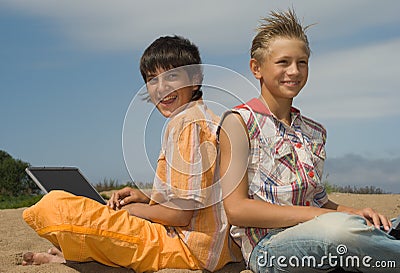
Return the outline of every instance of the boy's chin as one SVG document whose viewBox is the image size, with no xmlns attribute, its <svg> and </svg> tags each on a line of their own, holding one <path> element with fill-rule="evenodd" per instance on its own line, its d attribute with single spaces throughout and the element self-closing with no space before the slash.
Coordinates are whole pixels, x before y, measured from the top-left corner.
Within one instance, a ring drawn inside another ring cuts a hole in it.
<svg viewBox="0 0 400 273">
<path fill-rule="evenodd" d="M 157 107 L 159 112 L 162 113 L 160 114 L 166 118 L 170 118 L 176 111 L 177 110 L 165 109 L 161 109 Z"/>
<path fill-rule="evenodd" d="M 162 115 L 166 118 L 170 118 L 172 114 L 173 113 L 165 113 L 161 112 Z"/>
<path fill-rule="evenodd" d="M 177 114 L 182 111 L 186 108 L 188 104 L 184 104 L 186 105 L 182 105 L 173 109 L 172 108 L 170 109 L 168 108 L 166 109 L 161 106 L 157 106 L 158 111 L 164 116 L 164 117 L 169 118 Z"/>
</svg>

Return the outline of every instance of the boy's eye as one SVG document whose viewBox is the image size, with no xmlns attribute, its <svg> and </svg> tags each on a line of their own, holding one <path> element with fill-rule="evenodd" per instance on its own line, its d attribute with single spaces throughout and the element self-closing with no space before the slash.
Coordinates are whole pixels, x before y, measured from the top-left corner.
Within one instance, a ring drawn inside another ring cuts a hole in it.
<svg viewBox="0 0 400 273">
<path fill-rule="evenodd" d="M 300 64 L 304 65 L 308 65 L 308 61 L 304 60 L 303 60 L 299 62 Z"/>
<path fill-rule="evenodd" d="M 287 64 L 288 63 L 287 60 L 279 60 L 275 63 L 280 64 Z"/>
<path fill-rule="evenodd" d="M 171 81 L 176 80 L 176 78 L 179 76 L 175 73 L 169 73 L 166 77 L 167 80 Z"/>
<path fill-rule="evenodd" d="M 156 77 L 152 77 L 148 78 L 148 79 L 147 83 L 152 84 L 156 84 L 158 80 L 158 78 Z"/>
</svg>

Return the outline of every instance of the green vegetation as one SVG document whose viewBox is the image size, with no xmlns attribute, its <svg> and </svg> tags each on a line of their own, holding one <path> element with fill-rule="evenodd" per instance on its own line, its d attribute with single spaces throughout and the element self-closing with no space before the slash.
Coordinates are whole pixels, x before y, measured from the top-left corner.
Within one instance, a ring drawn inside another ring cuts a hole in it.
<svg viewBox="0 0 400 273">
<path fill-rule="evenodd" d="M 110 179 L 104 178 L 102 182 L 100 182 L 95 185 L 94 184 L 95 189 L 99 192 L 104 199 L 107 199 L 111 197 L 107 194 L 102 193 L 102 192 L 114 190 L 118 190 L 127 187 L 129 187 L 137 189 L 151 189 L 153 185 L 150 183 L 137 182 L 135 183 L 131 181 L 126 182 L 123 184 L 119 184 L 117 180 L 109 178 Z"/>
<path fill-rule="evenodd" d="M 151 189 L 153 184 L 149 183 L 137 182 L 136 183 L 129 181 L 123 184 L 119 184 L 118 180 L 104 178 L 102 182 L 100 182 L 94 186 L 96 189 L 101 195 L 106 200 L 110 198 L 110 195 L 102 192 L 121 189 L 125 187 L 137 188 L 142 189 Z"/>
<path fill-rule="evenodd" d="M 326 190 L 328 194 L 334 192 L 344 193 L 363 194 L 383 194 L 387 193 L 385 192 L 381 189 L 374 186 L 366 186 L 362 187 L 352 186 L 346 185 L 348 186 L 340 186 L 331 184 L 327 181 L 325 181 L 324 184 Z"/>
<path fill-rule="evenodd" d="M 13 159 L 7 152 L 0 150 L 0 195 L 13 196 L 27 195 L 37 193 L 39 192 L 39 190 L 35 183 L 31 180 L 25 172 L 25 170 L 30 164 L 17 159 Z"/>
<path fill-rule="evenodd" d="M 28 207 L 34 204 L 39 201 L 42 197 L 44 195 L 22 195 L 15 197 L 16 196 L 0 195 L 0 209 L 11 209 L 15 208 Z"/>
<path fill-rule="evenodd" d="M 136 183 L 129 181 L 122 184 L 119 184 L 118 180 L 104 178 L 103 181 L 98 183 L 99 184 L 94 185 L 95 189 L 99 192 L 121 189 L 125 187 L 129 187 L 143 189 L 151 189 L 153 184 L 149 183 L 137 182 Z"/>
<path fill-rule="evenodd" d="M 111 179 L 104 178 L 103 181 L 99 182 L 98 184 L 94 185 L 95 189 L 99 192 L 108 191 L 112 190 L 121 189 L 127 186 L 132 187 L 134 187 L 134 184 L 131 182 L 127 182 L 124 184 L 119 184 L 118 180 L 113 179 L 109 178 Z"/>
<path fill-rule="evenodd" d="M 31 206 L 41 199 L 42 195 L 39 195 L 40 190 L 25 172 L 25 169 L 30 166 L 30 164 L 14 158 L 5 151 L 0 150 L 0 209 L 4 209 L 24 207 Z"/>
</svg>

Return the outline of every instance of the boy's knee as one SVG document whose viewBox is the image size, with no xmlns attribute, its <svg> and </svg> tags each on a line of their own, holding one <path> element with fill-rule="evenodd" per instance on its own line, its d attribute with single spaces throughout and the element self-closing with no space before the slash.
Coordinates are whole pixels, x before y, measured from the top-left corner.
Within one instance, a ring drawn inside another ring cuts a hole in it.
<svg viewBox="0 0 400 273">
<path fill-rule="evenodd" d="M 72 201 L 75 196 L 76 198 L 76 196 L 68 192 L 60 190 L 53 190 L 43 196 L 41 200 L 34 205 L 35 206 L 39 209 L 51 210 L 52 208 L 56 208 L 60 206 L 58 205 L 66 206 Z"/>
<path fill-rule="evenodd" d="M 42 201 L 50 202 L 54 201 L 55 202 L 66 198 L 70 198 L 70 197 L 74 196 L 74 195 L 68 192 L 61 190 L 53 190 L 48 193 L 44 195 L 41 201 L 44 200 Z"/>
<path fill-rule="evenodd" d="M 69 202 L 64 202 L 62 201 L 74 195 L 67 192 L 58 190 L 53 190 L 43 196 L 41 200 L 34 205 L 24 210 L 22 216 L 25 222 L 26 222 L 35 229 L 39 226 L 50 221 L 60 214 L 59 209 L 60 204 L 64 205 Z"/>
<path fill-rule="evenodd" d="M 356 228 L 365 227 L 366 225 L 366 220 L 362 217 L 363 216 L 346 213 L 336 212 L 331 212 L 333 213 L 328 213 L 321 215 L 317 217 L 313 220 L 316 225 L 319 225 L 324 227 L 325 228 L 330 229 L 337 230 L 341 229 L 346 230 L 349 228 Z"/>
<path fill-rule="evenodd" d="M 333 243 L 339 244 L 350 240 L 351 242 L 353 237 L 358 234 L 372 231 L 375 228 L 372 226 L 368 226 L 365 219 L 362 216 L 345 213 L 333 212 L 335 213 L 328 213 L 315 218 L 314 222 L 316 225 L 316 230 L 320 230 L 319 232 L 327 239 Z"/>
<path fill-rule="evenodd" d="M 334 212 L 321 215 L 309 221 L 288 229 L 279 234 L 277 238 L 287 239 L 294 238 L 301 241 L 318 241 L 335 244 L 341 243 L 352 239 L 352 237 L 358 233 L 371 231 L 375 228 L 367 226 L 365 219 L 360 216 L 343 213 Z"/>
<path fill-rule="evenodd" d="M 273 236 L 261 242 L 260 247 L 273 254 L 286 253 L 288 257 L 292 255 L 299 255 L 306 249 L 308 253 L 335 253 L 336 248 L 343 245 L 351 247 L 353 244 L 357 243 L 360 237 L 356 235 L 364 235 L 374 229 L 374 227 L 367 226 L 364 217 L 342 213 L 328 213 L 306 222 L 280 232 Z"/>
</svg>

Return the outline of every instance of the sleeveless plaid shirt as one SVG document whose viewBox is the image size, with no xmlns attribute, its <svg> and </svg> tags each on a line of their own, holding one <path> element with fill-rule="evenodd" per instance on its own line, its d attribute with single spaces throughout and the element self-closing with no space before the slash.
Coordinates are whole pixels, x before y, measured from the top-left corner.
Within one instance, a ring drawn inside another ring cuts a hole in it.
<svg viewBox="0 0 400 273">
<path fill-rule="evenodd" d="M 253 99 L 245 104 L 235 107 L 232 111 L 240 114 L 247 127 L 250 141 L 250 149 L 248 170 L 249 198 L 262 200 L 273 204 L 286 205 L 314 206 L 321 207 L 329 200 L 321 182 L 325 157 L 325 151 L 326 131 L 322 125 L 301 115 L 299 110 L 292 107 L 291 111 L 292 125 L 288 126 L 277 120 L 262 102 L 257 99 Z M 268 234 L 268 229 L 264 228 L 239 227 L 233 226 L 230 233 L 241 246 L 244 258 L 247 262 L 252 250 L 259 241 Z"/>
</svg>

